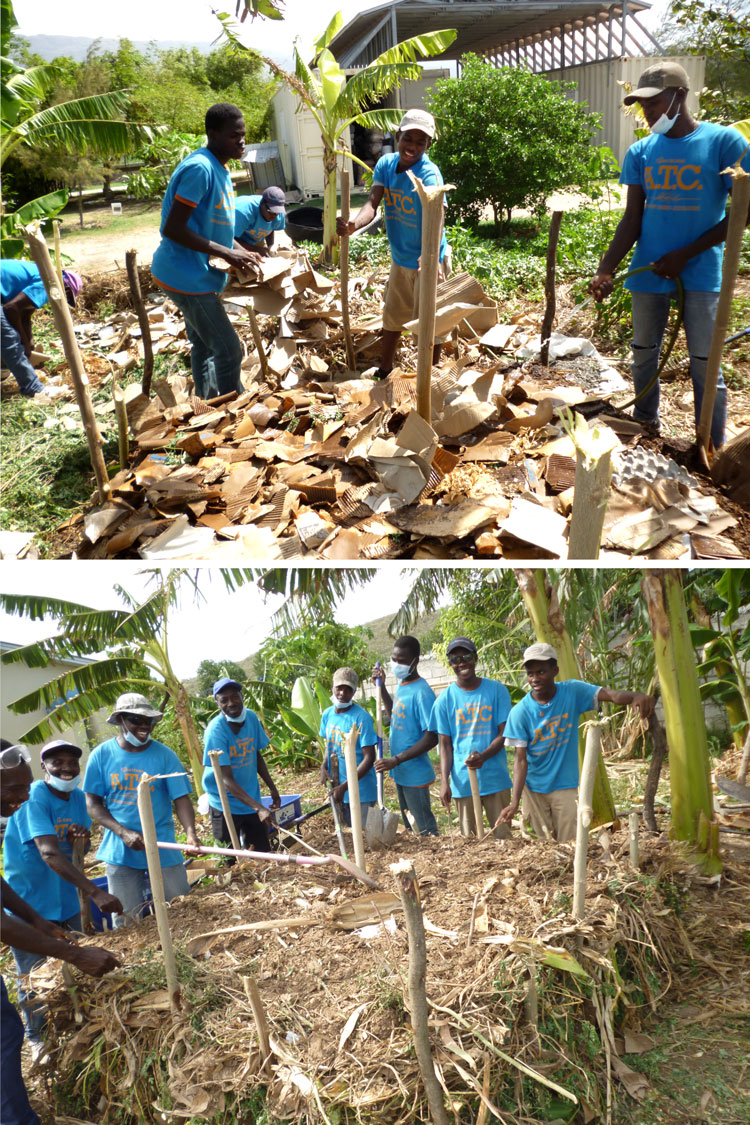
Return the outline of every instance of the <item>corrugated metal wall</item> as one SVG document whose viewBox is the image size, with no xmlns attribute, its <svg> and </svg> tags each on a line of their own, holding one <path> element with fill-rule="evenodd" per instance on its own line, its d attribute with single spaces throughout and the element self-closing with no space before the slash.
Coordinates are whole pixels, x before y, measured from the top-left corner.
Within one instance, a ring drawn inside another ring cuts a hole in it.
<svg viewBox="0 0 750 1125">
<path fill-rule="evenodd" d="M 633 118 L 625 116 L 622 106 L 624 91 L 618 82 L 626 82 L 635 86 L 641 73 L 659 59 L 654 56 L 617 59 L 563 68 L 546 72 L 547 77 L 556 81 L 575 82 L 578 89 L 570 94 L 577 100 L 587 103 L 590 108 L 602 116 L 603 127 L 593 138 L 594 144 L 606 144 L 611 148 L 620 165 L 628 148 L 635 140 Z M 704 56 L 670 56 L 670 60 L 683 66 L 690 78 L 691 90 L 687 104 L 693 113 L 698 107 L 698 92 L 704 87 L 705 61 Z"/>
</svg>

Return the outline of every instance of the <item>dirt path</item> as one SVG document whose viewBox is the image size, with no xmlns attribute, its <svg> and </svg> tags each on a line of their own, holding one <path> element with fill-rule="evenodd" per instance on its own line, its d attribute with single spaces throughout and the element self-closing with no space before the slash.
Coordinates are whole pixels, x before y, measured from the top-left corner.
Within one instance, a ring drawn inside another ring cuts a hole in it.
<svg viewBox="0 0 750 1125">
<path fill-rule="evenodd" d="M 127 204 L 123 205 L 123 219 L 113 216 L 110 207 L 97 207 L 85 212 L 83 229 L 79 227 L 76 214 L 65 214 L 61 234 L 62 250 L 82 273 L 114 272 L 125 268 L 125 253 L 134 247 L 138 252 L 138 259 L 141 264 L 149 263 L 160 240 L 159 229 L 160 211 L 157 205 L 147 207 L 143 204 Z"/>
</svg>

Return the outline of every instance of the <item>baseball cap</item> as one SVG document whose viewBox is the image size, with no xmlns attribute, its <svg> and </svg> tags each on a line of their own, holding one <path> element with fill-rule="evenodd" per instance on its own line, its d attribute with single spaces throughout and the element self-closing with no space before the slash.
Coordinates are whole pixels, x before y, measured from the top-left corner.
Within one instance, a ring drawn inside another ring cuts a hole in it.
<svg viewBox="0 0 750 1125">
<path fill-rule="evenodd" d="M 235 686 L 241 693 L 242 689 L 242 685 L 237 681 L 227 676 L 216 681 L 213 686 L 212 691 L 214 697 L 225 688 L 231 686 Z"/>
<path fill-rule="evenodd" d="M 43 760 L 47 754 L 60 749 L 65 749 L 75 753 L 79 759 L 82 755 L 82 751 L 79 747 L 64 739 L 51 740 L 45 744 L 40 752 L 40 760 Z"/>
<path fill-rule="evenodd" d="M 435 136 L 435 121 L 433 116 L 425 110 L 415 108 L 407 110 L 400 122 L 399 127 L 399 131 L 405 131 L 411 129 L 415 129 L 424 133 L 431 138 Z"/>
<path fill-rule="evenodd" d="M 280 187 L 274 186 L 266 188 L 262 195 L 262 201 L 269 210 L 275 214 L 285 214 L 285 193 Z"/>
<path fill-rule="evenodd" d="M 532 661 L 555 661 L 557 664 L 557 655 L 553 646 L 547 643 L 537 642 L 526 648 L 523 654 L 523 664 Z"/>
<path fill-rule="evenodd" d="M 66 293 L 66 297 L 70 306 L 75 307 L 76 298 L 82 288 L 82 278 L 78 273 L 68 270 L 63 270 L 62 275 Z"/>
<path fill-rule="evenodd" d="M 477 648 L 473 641 L 465 637 L 458 637 L 449 643 L 446 650 L 446 654 L 449 655 L 454 651 L 460 649 L 464 649 L 475 655 L 477 654 Z"/>
<path fill-rule="evenodd" d="M 635 88 L 623 100 L 625 105 L 630 105 L 641 99 L 655 96 L 667 89 L 673 89 L 680 88 L 689 89 L 690 79 L 683 67 L 674 62 L 664 61 L 655 64 L 646 69 L 641 75 Z"/>
<path fill-rule="evenodd" d="M 137 693 L 125 693 L 118 698 L 114 709 L 107 721 L 110 725 L 118 725 L 118 716 L 122 713 L 134 714 L 156 719 L 162 719 L 163 713 L 155 709 L 144 695 Z"/>
<path fill-rule="evenodd" d="M 359 683 L 359 678 L 357 674 L 352 668 L 347 667 L 343 667 L 336 670 L 333 677 L 333 688 L 342 685 L 350 686 L 355 691 Z"/>
</svg>

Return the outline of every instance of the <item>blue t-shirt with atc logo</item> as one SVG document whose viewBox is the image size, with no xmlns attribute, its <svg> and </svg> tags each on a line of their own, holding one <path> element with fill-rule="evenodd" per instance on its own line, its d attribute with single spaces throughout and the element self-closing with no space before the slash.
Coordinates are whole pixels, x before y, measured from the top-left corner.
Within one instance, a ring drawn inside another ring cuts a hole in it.
<svg viewBox="0 0 750 1125">
<path fill-rule="evenodd" d="M 175 831 L 172 804 L 176 799 L 191 792 L 191 783 L 176 753 L 160 742 L 152 740 L 144 750 L 124 750 L 115 737 L 97 746 L 88 759 L 83 784 L 84 791 L 99 796 L 114 819 L 127 828 L 140 833 L 142 829 L 137 802 L 137 789 L 143 774 L 156 778 L 150 784 L 152 803 L 157 839 L 163 842 L 175 843 Z M 146 852 L 129 848 L 110 829 L 106 829 L 96 858 L 110 864 L 140 869 L 148 868 Z M 183 862 L 182 852 L 175 850 L 161 850 L 160 855 L 161 867 L 176 866 Z"/>
<path fill-rule="evenodd" d="M 422 230 L 422 206 L 417 192 L 405 170 L 398 173 L 399 154 L 395 153 L 381 157 L 376 164 L 373 174 L 373 185 L 379 185 L 384 187 L 383 204 L 386 228 L 393 262 L 405 268 L 417 270 L 421 252 Z M 410 169 L 413 175 L 420 179 L 425 186 L 439 186 L 444 183 L 438 167 L 424 154 Z M 444 231 L 441 240 L 439 258 L 442 263 L 447 245 Z"/>
<path fill-rule="evenodd" d="M 79 788 L 70 792 L 67 800 L 56 796 L 44 781 L 38 780 L 32 784 L 29 798 L 10 818 L 4 839 L 3 858 L 5 879 L 14 891 L 47 920 L 65 922 L 79 913 L 80 906 L 76 887 L 52 870 L 44 860 L 35 842 L 37 837 L 55 835 L 60 852 L 71 862 L 73 850 L 67 835 L 69 827 L 75 824 L 88 829 L 91 824 L 84 794 Z"/>
<path fill-rule="evenodd" d="M 435 693 L 425 680 L 420 677 L 410 682 L 399 682 L 393 697 L 390 725 L 390 754 L 394 757 L 404 752 L 421 739 L 429 729 L 430 718 L 435 701 Z M 434 768 L 427 753 L 399 764 L 389 774 L 400 785 L 410 787 L 428 786 L 435 778 Z"/>
<path fill-rule="evenodd" d="M 356 759 L 358 767 L 364 759 L 363 747 L 374 746 L 376 742 L 376 735 L 372 719 L 368 712 L 357 704 L 352 705 L 339 713 L 333 705 L 322 713 L 319 733 L 326 743 L 325 761 L 330 771 L 330 762 L 331 754 L 335 753 L 338 759 L 339 777 L 340 784 L 348 780 L 344 750 L 344 741 L 350 729 L 356 724 L 361 727 L 356 746 Z M 359 794 L 361 802 L 375 802 L 377 795 L 375 770 L 371 768 L 359 781 Z M 349 803 L 349 793 L 347 788 L 343 798 L 344 803 Z"/>
<path fill-rule="evenodd" d="M 161 217 L 162 240 L 156 250 L 152 262 L 152 275 L 161 287 L 189 294 L 220 293 L 228 279 L 226 273 L 209 265 L 209 254 L 183 246 L 163 235 L 164 225 L 175 200 L 186 204 L 193 209 L 187 224 L 189 228 L 208 240 L 229 248 L 234 245 L 235 197 L 231 176 L 228 170 L 208 148 L 201 148 L 183 160 L 172 175 L 162 204 Z"/>
<path fill-rule="evenodd" d="M 526 747 L 528 768 L 526 786 L 533 792 L 548 793 L 561 789 L 577 788 L 579 781 L 578 731 L 580 715 L 595 708 L 600 688 L 582 681 L 572 680 L 556 683 L 556 693 L 548 704 L 537 703 L 530 692 L 511 709 L 505 731 L 505 737 L 508 744 Z"/>
<path fill-rule="evenodd" d="M 231 766 L 234 779 L 256 802 L 261 803 L 261 797 L 258 776 L 258 755 L 269 743 L 269 739 L 257 715 L 252 710 L 248 709 L 240 731 L 234 733 L 224 715 L 219 713 L 208 725 L 204 734 L 204 763 L 203 785 L 212 808 L 221 810 L 221 801 L 209 753 L 212 749 L 220 752 L 219 766 Z M 227 793 L 230 810 L 235 815 L 248 815 L 256 811 L 231 794 Z"/>
<path fill-rule="evenodd" d="M 687 246 L 723 219 L 731 182 L 730 176 L 722 173 L 745 153 L 741 167 L 750 172 L 750 156 L 746 141 L 737 129 L 703 121 L 687 136 L 676 138 L 660 135 L 650 135 L 635 142 L 625 154 L 620 181 L 623 185 L 640 185 L 646 194 L 641 229 L 630 269 L 648 265 L 669 252 Z M 723 243 L 709 248 L 689 259 L 680 276 L 685 289 L 692 291 L 719 291 L 721 284 Z M 627 280 L 626 287 L 634 291 L 664 293 L 676 290 L 675 281 L 657 276 L 653 271 L 647 270 Z"/>
<path fill-rule="evenodd" d="M 469 798 L 471 791 L 468 770 L 465 764 L 466 758 L 474 751 L 483 752 L 498 735 L 498 727 L 505 723 L 511 708 L 510 694 L 505 686 L 494 680 L 482 678 L 478 687 L 470 692 L 461 688 L 455 682 L 450 684 L 438 698 L 434 706 L 430 722 L 430 729 L 451 738 L 453 745 L 453 763 L 450 776 L 452 797 Z M 506 755 L 504 748 L 476 771 L 481 797 L 511 788 Z"/>
<path fill-rule="evenodd" d="M 235 201 L 235 238 L 251 245 L 257 245 L 262 244 L 271 232 L 285 230 L 285 213 L 273 214 L 268 222 L 261 213 L 260 206 L 262 199 L 261 195 L 237 197 Z"/>
<path fill-rule="evenodd" d="M 38 309 L 48 302 L 48 295 L 37 266 L 29 260 L 23 260 L 5 259 L 0 270 L 0 288 L 3 305 L 23 292 Z"/>
</svg>

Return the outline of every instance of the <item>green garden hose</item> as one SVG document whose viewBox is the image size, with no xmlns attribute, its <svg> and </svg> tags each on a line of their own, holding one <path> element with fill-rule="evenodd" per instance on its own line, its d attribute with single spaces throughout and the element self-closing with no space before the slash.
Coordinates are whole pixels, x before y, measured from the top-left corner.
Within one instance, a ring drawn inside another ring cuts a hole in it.
<svg viewBox="0 0 750 1125">
<path fill-rule="evenodd" d="M 668 361 L 675 344 L 684 316 L 684 288 L 682 280 L 678 277 L 674 279 L 677 287 L 677 314 L 675 323 L 670 335 L 667 346 L 660 360 L 655 374 L 645 387 L 631 399 L 623 404 L 618 404 L 617 408 L 622 410 L 630 408 L 647 395 L 656 384 Z M 614 284 L 622 283 L 629 278 L 635 275 L 653 269 L 651 265 L 635 268 L 616 280 Z"/>
</svg>

